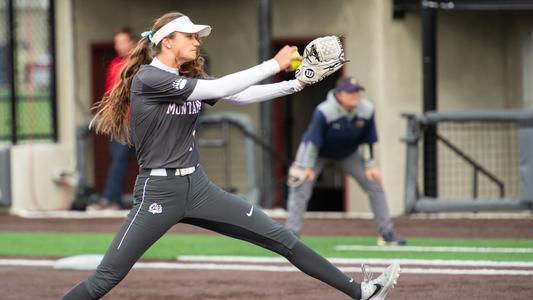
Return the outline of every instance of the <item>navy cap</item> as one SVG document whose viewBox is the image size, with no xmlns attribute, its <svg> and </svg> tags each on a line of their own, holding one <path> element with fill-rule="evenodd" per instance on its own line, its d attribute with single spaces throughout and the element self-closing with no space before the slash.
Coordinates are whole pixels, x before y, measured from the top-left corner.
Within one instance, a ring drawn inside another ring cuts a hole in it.
<svg viewBox="0 0 533 300">
<path fill-rule="evenodd" d="M 337 82 L 335 90 L 338 92 L 340 91 L 351 92 L 355 92 L 360 91 L 365 89 L 357 80 L 351 77 L 343 77 Z"/>
</svg>

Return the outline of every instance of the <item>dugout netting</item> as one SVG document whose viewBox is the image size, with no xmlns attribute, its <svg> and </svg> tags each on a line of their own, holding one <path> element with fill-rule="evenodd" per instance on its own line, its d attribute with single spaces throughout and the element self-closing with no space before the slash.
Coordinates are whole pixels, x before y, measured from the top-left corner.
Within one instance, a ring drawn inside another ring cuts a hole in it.
<svg viewBox="0 0 533 300">
<path fill-rule="evenodd" d="M 511 112 L 510 111 L 493 112 L 428 113 L 420 117 L 410 114 L 404 115 L 408 121 L 406 173 L 405 195 L 406 212 L 474 211 L 530 209 L 533 196 L 531 173 L 533 169 L 533 112 L 529 111 Z"/>
</svg>

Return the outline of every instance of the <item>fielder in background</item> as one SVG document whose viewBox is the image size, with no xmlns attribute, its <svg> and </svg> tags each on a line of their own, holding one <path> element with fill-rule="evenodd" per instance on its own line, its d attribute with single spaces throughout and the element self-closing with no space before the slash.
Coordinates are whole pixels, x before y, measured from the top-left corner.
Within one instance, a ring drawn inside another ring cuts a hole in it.
<svg viewBox="0 0 533 300">
<path fill-rule="evenodd" d="M 290 188 L 288 200 L 288 219 L 285 227 L 299 235 L 304 221 L 304 215 L 317 177 L 322 171 L 326 163 L 331 162 L 355 179 L 368 195 L 378 228 L 379 236 L 377 245 L 405 245 L 406 241 L 394 233 L 386 199 L 381 183 L 382 177 L 374 159 L 373 146 L 378 140 L 374 117 L 374 108 L 371 102 L 363 97 L 362 92 L 364 88 L 354 78 L 344 77 L 337 82 L 336 88 L 329 92 L 325 101 L 318 105 L 299 146 L 294 163 L 289 170 L 288 183 Z"/>
<path fill-rule="evenodd" d="M 135 150 L 131 145 L 123 144 L 112 138 L 110 142 L 111 161 L 107 173 L 106 182 L 102 196 L 99 201 L 88 206 L 87 210 L 91 211 L 98 210 L 119 210 L 123 208 L 122 198 L 124 181 L 130 158 L 135 155 Z M 123 27 L 114 34 L 114 47 L 117 54 L 110 63 L 107 71 L 105 87 L 105 94 L 108 95 L 120 79 L 120 73 L 129 55 L 136 45 L 137 41 L 135 36 L 129 27 Z"/>
</svg>

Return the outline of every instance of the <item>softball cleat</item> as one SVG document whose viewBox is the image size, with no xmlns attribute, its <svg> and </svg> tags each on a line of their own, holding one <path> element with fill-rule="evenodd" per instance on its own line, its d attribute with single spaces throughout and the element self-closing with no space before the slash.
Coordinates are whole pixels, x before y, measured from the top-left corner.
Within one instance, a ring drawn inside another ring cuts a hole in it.
<svg viewBox="0 0 533 300">
<path fill-rule="evenodd" d="M 402 237 L 395 234 L 394 232 L 390 231 L 379 236 L 378 238 L 377 245 L 380 246 L 403 246 L 407 244 L 407 241 Z"/>
<path fill-rule="evenodd" d="M 400 274 L 400 265 L 396 263 L 393 263 L 385 269 L 385 270 L 380 276 L 375 279 L 372 279 L 372 273 L 367 265 L 362 264 L 362 269 L 364 281 L 361 284 L 361 300 L 383 300 L 395 285 Z"/>
</svg>

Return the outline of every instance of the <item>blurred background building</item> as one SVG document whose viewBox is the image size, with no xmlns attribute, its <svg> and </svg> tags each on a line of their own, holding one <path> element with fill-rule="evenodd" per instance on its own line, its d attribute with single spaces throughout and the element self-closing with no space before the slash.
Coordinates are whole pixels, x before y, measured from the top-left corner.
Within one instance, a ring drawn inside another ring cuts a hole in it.
<svg viewBox="0 0 533 300">
<path fill-rule="evenodd" d="M 113 54 L 113 30 L 127 24 L 139 33 L 148 29 L 154 19 L 166 12 L 175 10 L 185 13 L 196 23 L 212 25 L 213 31 L 202 46 L 209 57 L 211 75 L 220 76 L 252 66 L 261 61 L 261 46 L 267 40 L 274 51 L 285 44 L 297 45 L 302 50 L 309 41 L 323 35 L 341 35 L 349 63 L 333 77 L 296 95 L 264 104 L 238 106 L 221 103 L 206 109 L 205 114 L 239 113 L 253 124 L 253 132 L 281 157 L 291 160 L 313 109 L 324 97 L 341 73 L 357 77 L 366 86 L 366 95 L 376 106 L 379 137 L 377 156 L 385 178 L 384 183 L 393 214 L 400 214 L 404 210 L 405 146 L 401 141 L 405 134 L 406 121 L 400 115 L 405 112 L 495 109 L 521 109 L 533 106 L 533 54 L 533 1 L 489 0 L 467 1 L 351 0 L 298 0 L 288 1 L 224 0 L 141 1 L 137 0 L 0 0 L 0 138 L 4 157 L 0 183 L 7 180 L 0 202 L 15 209 L 66 209 L 74 191 L 52 181 L 59 171 L 76 171 L 76 128 L 91 114 L 89 109 L 103 94 L 106 66 Z M 250 175 L 245 156 L 244 135 L 232 125 L 226 129 L 205 125 L 201 132 L 202 162 L 211 178 L 226 188 L 244 195 Z M 310 202 L 314 209 L 369 212 L 368 202 L 355 183 L 326 169 L 314 196 L 323 200 Z M 273 159 L 260 147 L 255 147 L 255 173 L 259 194 L 255 200 L 268 207 L 284 206 L 286 188 L 284 184 L 286 165 L 283 160 Z M 96 137 L 84 151 L 88 161 L 87 178 L 97 191 L 102 187 L 108 160 Z M 132 160 L 128 184 L 132 184 L 137 168 Z M 513 155 L 512 144 L 499 155 Z M 280 74 L 273 81 L 290 78 L 291 74 Z M 265 180 L 264 174 L 272 174 L 270 180 Z"/>
</svg>

